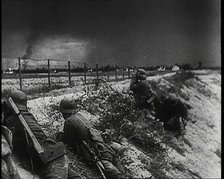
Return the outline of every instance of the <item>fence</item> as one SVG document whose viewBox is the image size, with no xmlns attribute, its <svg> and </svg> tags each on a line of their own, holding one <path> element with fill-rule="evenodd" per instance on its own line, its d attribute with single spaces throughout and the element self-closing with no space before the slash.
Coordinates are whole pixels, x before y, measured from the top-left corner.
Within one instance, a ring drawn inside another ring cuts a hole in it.
<svg viewBox="0 0 224 179">
<path fill-rule="evenodd" d="M 103 81 L 116 81 L 125 79 L 130 78 L 136 71 L 132 68 L 123 66 L 122 68 L 117 67 L 110 67 L 109 65 L 101 67 L 99 67 L 99 64 L 93 62 L 85 63 L 66 61 L 61 61 L 49 59 L 45 60 L 30 59 L 26 59 L 18 58 L 18 70 L 12 75 L 3 75 L 2 78 L 17 78 L 19 81 L 19 87 L 22 91 L 26 87 L 35 83 L 47 85 L 49 88 L 55 85 L 62 84 L 66 86 L 70 86 L 79 85 L 80 83 L 85 84 L 95 83 L 97 85 Z M 31 84 L 27 84 L 25 81 L 25 79 L 33 79 Z M 38 83 L 37 79 L 41 79 Z M 33 66 L 31 65 L 33 61 Z"/>
</svg>

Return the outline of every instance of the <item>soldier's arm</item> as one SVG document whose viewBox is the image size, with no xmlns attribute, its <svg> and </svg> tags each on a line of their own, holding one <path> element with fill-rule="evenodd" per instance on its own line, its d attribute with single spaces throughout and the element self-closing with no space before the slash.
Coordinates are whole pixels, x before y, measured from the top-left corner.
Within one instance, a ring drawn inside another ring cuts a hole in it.
<svg viewBox="0 0 224 179">
<path fill-rule="evenodd" d="M 138 82 L 137 78 L 133 78 L 135 79 L 132 79 L 130 86 L 130 90 L 132 91 L 136 91 L 135 90 L 137 87 L 137 82 Z"/>
<path fill-rule="evenodd" d="M 17 125 L 18 127 L 18 123 L 19 123 L 15 116 L 12 116 L 12 115 L 4 119 L 4 123 L 3 123 L 8 129 L 13 130 Z"/>
</svg>

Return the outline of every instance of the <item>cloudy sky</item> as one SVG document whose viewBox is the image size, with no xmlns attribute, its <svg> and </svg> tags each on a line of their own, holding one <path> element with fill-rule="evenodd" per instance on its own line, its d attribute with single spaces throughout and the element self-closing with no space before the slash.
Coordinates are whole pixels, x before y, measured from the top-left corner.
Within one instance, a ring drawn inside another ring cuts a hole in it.
<svg viewBox="0 0 224 179">
<path fill-rule="evenodd" d="M 70 60 L 74 62 L 98 63 L 102 65 L 111 64 L 145 66 L 149 66 L 161 64 L 168 65 L 188 63 L 196 66 L 198 61 L 202 61 L 205 66 L 221 66 L 220 13 L 221 0 L 97 0 L 93 1 L 83 0 L 66 0 L 37 1 L 29 2 L 25 0 L 2 0 L 2 58 L 12 58 L 25 57 L 37 59 L 43 59 Z"/>
</svg>

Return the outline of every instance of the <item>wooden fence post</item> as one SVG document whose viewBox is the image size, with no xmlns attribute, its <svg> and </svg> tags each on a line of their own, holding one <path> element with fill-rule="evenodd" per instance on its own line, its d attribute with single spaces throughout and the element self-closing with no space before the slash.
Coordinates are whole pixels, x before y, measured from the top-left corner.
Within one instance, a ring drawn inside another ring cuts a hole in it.
<svg viewBox="0 0 224 179">
<path fill-rule="evenodd" d="M 87 66 L 86 68 L 86 63 L 84 63 L 84 82 L 86 85 L 86 72 Z"/>
<path fill-rule="evenodd" d="M 96 83 L 95 84 L 98 89 L 99 86 L 99 75 L 98 68 L 98 64 L 96 64 Z"/>
<path fill-rule="evenodd" d="M 48 80 L 49 88 L 51 86 L 50 79 L 50 59 L 48 59 Z"/>
<path fill-rule="evenodd" d="M 125 73 L 124 75 L 125 71 L 124 73 L 125 68 L 124 70 L 125 67 L 123 65 L 123 69 L 122 74 L 124 80 L 125 77 Z"/>
<path fill-rule="evenodd" d="M 69 86 L 71 86 L 71 74 L 70 61 L 68 61 L 68 74 L 69 82 Z"/>
<path fill-rule="evenodd" d="M 111 71 L 107 72 L 107 81 L 109 81 L 109 79 L 110 73 L 109 75 L 110 72 Z"/>
<path fill-rule="evenodd" d="M 19 78 L 20 86 L 20 90 L 22 90 L 22 83 L 21 70 L 21 60 L 19 56 L 18 61 L 18 66 L 19 70 L 18 68 L 19 72 Z"/>
<path fill-rule="evenodd" d="M 96 66 L 96 71 L 97 83 L 99 79 L 98 64 L 97 63 Z"/>
<path fill-rule="evenodd" d="M 117 68 L 115 68 L 115 79 L 117 82 Z"/>
</svg>

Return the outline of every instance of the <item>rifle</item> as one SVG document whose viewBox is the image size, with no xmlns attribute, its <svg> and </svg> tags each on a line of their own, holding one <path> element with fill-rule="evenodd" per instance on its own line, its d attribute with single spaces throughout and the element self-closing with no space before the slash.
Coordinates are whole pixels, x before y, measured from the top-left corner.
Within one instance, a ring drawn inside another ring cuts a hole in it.
<svg viewBox="0 0 224 179">
<path fill-rule="evenodd" d="M 21 114 L 19 110 L 11 97 L 9 97 L 8 100 L 11 106 L 15 113 L 18 117 L 24 127 L 24 128 L 31 139 L 32 142 L 36 151 L 37 151 L 38 155 L 43 163 L 45 164 L 58 158 L 64 155 L 65 153 L 65 149 L 63 143 L 59 142 L 57 145 L 45 147 L 45 149 L 42 147 L 31 130 L 24 118 Z"/>
<path fill-rule="evenodd" d="M 85 141 L 81 141 L 83 142 L 81 143 L 89 153 L 90 155 L 93 159 L 93 160 L 97 167 L 103 179 L 106 179 L 106 177 L 103 172 L 104 168 L 103 164 L 102 164 L 96 155 L 88 146 Z"/>
<path fill-rule="evenodd" d="M 106 179 L 106 177 L 103 172 L 104 168 L 103 164 L 101 163 L 96 155 L 88 146 L 85 141 L 82 141 L 81 144 L 83 144 L 83 145 L 87 151 L 88 151 L 90 155 L 93 159 L 93 160 L 97 167 L 103 179 Z M 78 117 L 80 120 L 86 127 L 86 128 L 90 129 L 89 128 L 86 124 L 82 119 Z"/>
</svg>

